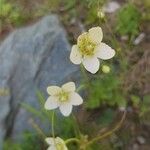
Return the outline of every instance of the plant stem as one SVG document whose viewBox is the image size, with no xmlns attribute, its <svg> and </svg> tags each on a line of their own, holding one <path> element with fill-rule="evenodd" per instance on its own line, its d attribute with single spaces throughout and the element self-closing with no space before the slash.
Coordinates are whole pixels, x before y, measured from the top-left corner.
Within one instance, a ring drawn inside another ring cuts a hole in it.
<svg viewBox="0 0 150 150">
<path fill-rule="evenodd" d="M 52 136 L 54 141 L 54 144 L 57 150 L 57 143 L 56 145 L 55 135 L 54 126 L 54 122 L 55 112 L 53 110 L 52 115 L 52 130 L 51 128 L 52 132 Z"/>
<path fill-rule="evenodd" d="M 82 63 L 80 66 L 80 69 L 82 74 L 83 80 L 86 86 L 87 83 L 88 85 L 89 83 L 89 78 L 88 74 L 83 65 Z"/>
<path fill-rule="evenodd" d="M 54 120 L 55 112 L 53 110 L 52 115 L 52 135 L 55 140 L 55 136 L 54 125 Z"/>
<path fill-rule="evenodd" d="M 86 85 L 82 85 L 84 84 L 80 85 L 76 90 L 76 92 L 80 92 L 81 90 L 86 88 Z"/>
<path fill-rule="evenodd" d="M 67 144 L 71 142 L 75 142 L 79 143 L 80 140 L 76 138 L 69 138 L 71 139 L 67 139 L 65 142 L 65 144 Z"/>
<path fill-rule="evenodd" d="M 116 126 L 115 128 L 110 131 L 107 132 L 100 136 L 98 136 L 90 141 L 88 142 L 86 146 L 88 146 L 94 143 L 95 142 L 107 137 L 108 136 L 109 136 L 119 129 L 120 128 L 122 124 L 125 119 L 126 115 L 126 111 L 125 110 L 121 120 L 120 121 Z"/>
<path fill-rule="evenodd" d="M 46 136 L 41 129 L 34 121 L 35 120 L 31 119 L 29 121 L 30 123 L 36 130 L 45 140 Z"/>
<path fill-rule="evenodd" d="M 78 124 L 77 120 L 74 114 L 72 114 L 72 118 L 74 122 L 74 127 L 76 134 L 76 136 L 80 137 L 81 136 L 81 132 L 79 127 Z"/>
</svg>

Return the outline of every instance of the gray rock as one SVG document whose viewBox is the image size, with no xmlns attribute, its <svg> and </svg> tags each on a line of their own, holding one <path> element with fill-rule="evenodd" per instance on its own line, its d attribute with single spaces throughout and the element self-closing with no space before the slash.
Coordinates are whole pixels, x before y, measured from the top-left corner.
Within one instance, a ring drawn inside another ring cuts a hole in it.
<svg viewBox="0 0 150 150">
<path fill-rule="evenodd" d="M 140 33 L 137 38 L 133 41 L 133 44 L 136 45 L 140 44 L 144 39 L 146 35 L 145 33 Z"/>
<path fill-rule="evenodd" d="M 116 1 L 112 1 L 108 2 L 105 6 L 104 4 L 103 10 L 104 12 L 109 13 L 113 13 L 119 9 L 120 8 L 120 4 Z"/>
<path fill-rule="evenodd" d="M 145 144 L 146 142 L 145 138 L 141 136 L 138 136 L 137 139 L 138 143 L 141 144 Z"/>
<path fill-rule="evenodd" d="M 69 57 L 70 46 L 67 40 L 65 31 L 60 24 L 56 15 L 52 15 L 45 17 L 34 25 L 21 29 L 17 30 L 8 36 L 8 38 L 1 44 L 0 49 L 0 88 L 10 92 L 5 95 L 0 95 L 0 145 L 2 145 L 3 138 L 7 136 L 10 136 L 15 139 L 19 138 L 24 130 L 28 130 L 33 129 L 29 123 L 29 119 L 33 117 L 30 112 L 21 107 L 20 108 L 20 103 L 24 102 L 37 109 L 39 108 L 38 101 L 36 95 L 37 89 L 43 92 L 47 96 L 45 91 L 48 85 L 58 85 L 71 80 L 75 81 L 76 72 L 78 71 L 78 68 L 70 62 Z"/>
</svg>

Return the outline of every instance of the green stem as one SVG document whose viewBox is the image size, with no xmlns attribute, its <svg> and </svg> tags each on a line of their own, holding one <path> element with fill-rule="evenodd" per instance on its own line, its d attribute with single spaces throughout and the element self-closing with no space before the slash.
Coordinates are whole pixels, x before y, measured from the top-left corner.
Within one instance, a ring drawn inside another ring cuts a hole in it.
<svg viewBox="0 0 150 150">
<path fill-rule="evenodd" d="M 86 74 L 85 69 L 83 65 L 81 63 L 80 67 L 83 78 L 85 83 L 88 83 L 89 79 L 88 78 L 87 72 Z"/>
<path fill-rule="evenodd" d="M 81 90 L 86 88 L 86 85 L 82 85 L 84 84 L 80 85 L 76 90 L 76 92 L 82 91 Z"/>
<path fill-rule="evenodd" d="M 86 146 L 88 146 L 94 143 L 95 142 L 107 137 L 108 136 L 109 136 L 119 129 L 120 128 L 122 124 L 125 119 L 126 115 L 126 111 L 125 110 L 121 120 L 116 126 L 115 128 L 110 131 L 107 132 L 100 136 L 98 136 L 95 138 L 88 142 Z"/>
<path fill-rule="evenodd" d="M 39 126 L 35 123 L 33 119 L 30 119 L 29 121 L 30 123 L 36 130 L 43 138 L 44 140 L 46 137 L 46 136 Z"/>
<path fill-rule="evenodd" d="M 55 139 L 55 135 L 54 126 L 54 122 L 55 112 L 53 110 L 52 115 L 52 135 L 56 149 L 57 149 L 57 147 Z"/>
<path fill-rule="evenodd" d="M 75 138 L 69 138 L 71 139 L 67 139 L 65 142 L 65 144 L 67 144 L 73 142 L 79 143 L 81 141 L 79 139 Z"/>
<path fill-rule="evenodd" d="M 55 140 L 55 136 L 54 125 L 54 120 L 55 112 L 53 110 L 52 117 L 52 135 Z"/>
<path fill-rule="evenodd" d="M 109 20 L 105 19 L 105 24 L 109 32 L 110 32 L 113 39 L 114 43 L 117 48 L 121 48 L 121 46 L 113 32 L 111 28 L 108 23 L 108 21 Z"/>
<path fill-rule="evenodd" d="M 75 115 L 72 114 L 72 116 L 74 123 L 74 127 L 76 134 L 76 136 L 80 137 L 81 135 L 80 129 L 78 125 L 77 119 L 76 119 Z"/>
</svg>

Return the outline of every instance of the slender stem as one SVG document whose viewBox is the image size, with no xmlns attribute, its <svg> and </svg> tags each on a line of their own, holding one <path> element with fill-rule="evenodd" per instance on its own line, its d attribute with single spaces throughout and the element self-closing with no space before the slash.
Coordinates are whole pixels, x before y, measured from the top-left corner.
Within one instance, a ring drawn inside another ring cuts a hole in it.
<svg viewBox="0 0 150 150">
<path fill-rule="evenodd" d="M 79 86 L 76 90 L 76 92 L 78 92 L 87 87 L 86 86 L 86 85 L 83 84 Z"/>
<path fill-rule="evenodd" d="M 54 125 L 54 120 L 55 112 L 53 110 L 52 115 L 52 135 L 55 140 L 55 136 Z"/>
<path fill-rule="evenodd" d="M 105 24 L 109 32 L 110 32 L 114 42 L 116 42 L 114 44 L 118 47 L 116 48 L 121 48 L 121 46 L 116 37 L 113 33 L 113 32 L 110 26 L 109 26 L 107 18 L 105 18 Z"/>
<path fill-rule="evenodd" d="M 80 69 L 82 74 L 83 80 L 85 84 L 89 84 L 89 78 L 88 74 L 87 74 L 85 69 L 82 63 L 80 66 Z"/>
<path fill-rule="evenodd" d="M 67 139 L 65 142 L 65 144 L 72 143 L 70 142 L 75 142 L 79 143 L 81 141 L 79 139 L 75 138 L 70 138 L 71 139 Z"/>
<path fill-rule="evenodd" d="M 30 119 L 29 121 L 30 123 L 36 130 L 45 140 L 46 136 L 39 126 L 35 123 L 33 119 Z"/>
<path fill-rule="evenodd" d="M 57 147 L 55 137 L 54 124 L 55 111 L 53 111 L 52 114 L 52 130 L 51 128 L 52 132 L 52 136 L 54 141 L 54 144 L 57 150 Z"/>
<path fill-rule="evenodd" d="M 74 123 L 75 126 L 74 126 L 76 133 L 76 134 L 79 138 L 81 136 L 81 132 L 79 127 L 78 124 L 77 120 L 75 116 L 75 115 L 72 114 L 72 116 Z"/>
<path fill-rule="evenodd" d="M 98 136 L 90 141 L 88 142 L 86 146 L 88 146 L 94 143 L 95 142 L 107 137 L 108 136 L 109 136 L 120 128 L 122 124 L 125 119 L 126 115 L 126 111 L 125 110 L 121 120 L 120 121 L 116 126 L 115 128 L 110 131 L 107 132 L 100 136 Z"/>
</svg>

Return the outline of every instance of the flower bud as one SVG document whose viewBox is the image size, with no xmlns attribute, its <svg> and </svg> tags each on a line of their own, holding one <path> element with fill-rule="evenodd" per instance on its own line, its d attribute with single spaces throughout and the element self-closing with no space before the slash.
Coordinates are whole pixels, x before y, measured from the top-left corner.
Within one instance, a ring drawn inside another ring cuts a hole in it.
<svg viewBox="0 0 150 150">
<path fill-rule="evenodd" d="M 106 65 L 103 65 L 102 68 L 103 73 L 109 73 L 110 71 L 110 67 Z"/>
</svg>

